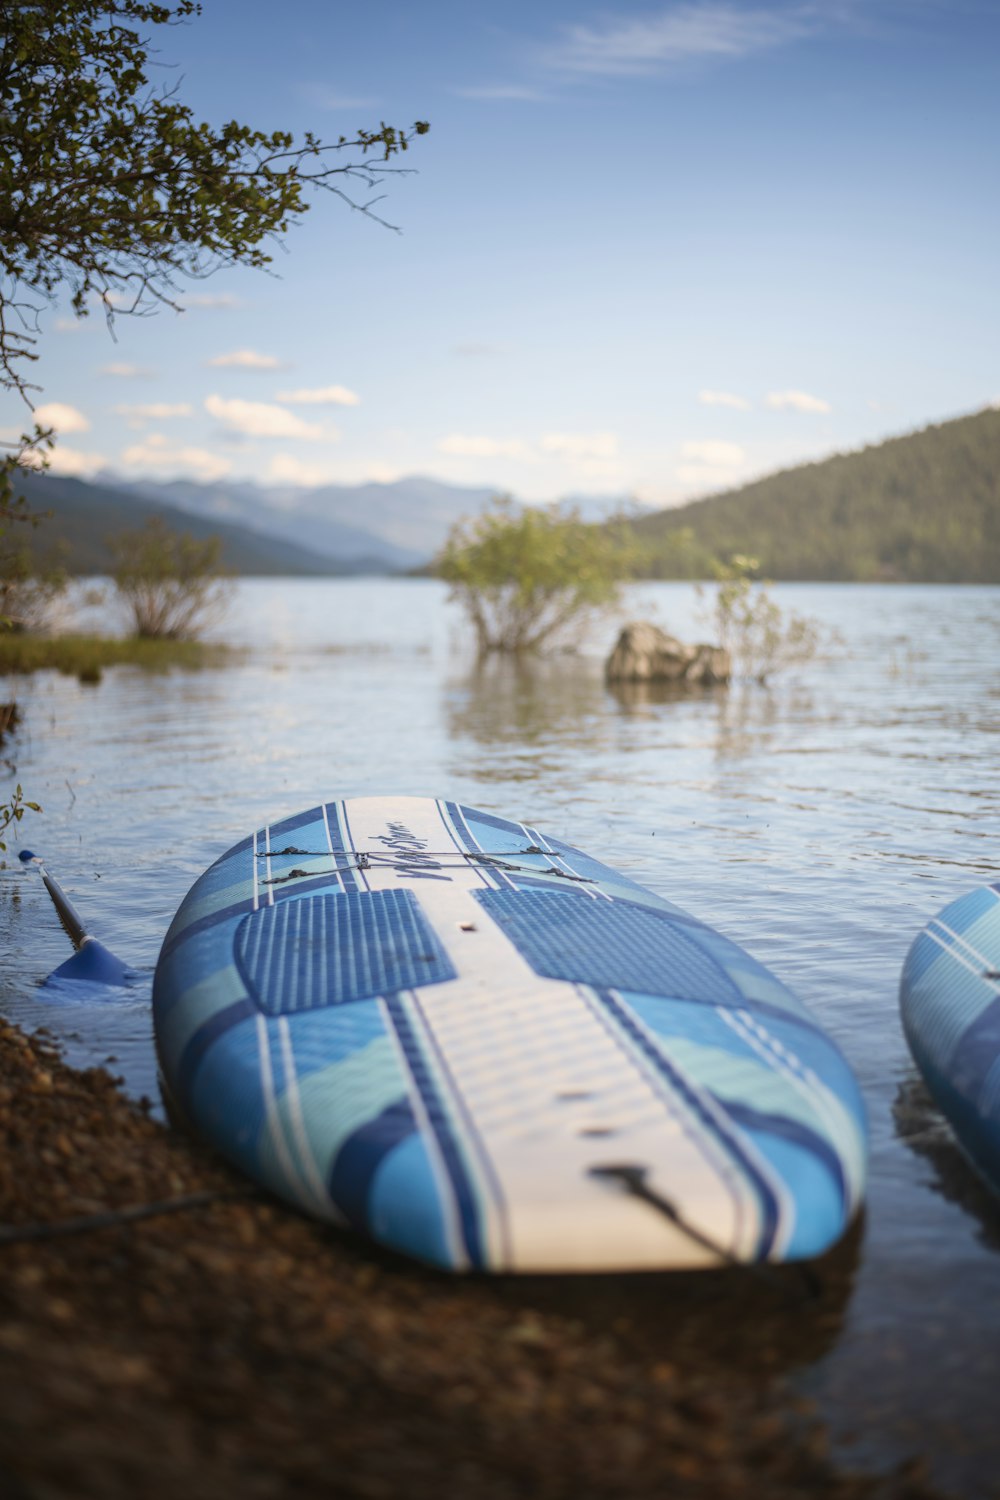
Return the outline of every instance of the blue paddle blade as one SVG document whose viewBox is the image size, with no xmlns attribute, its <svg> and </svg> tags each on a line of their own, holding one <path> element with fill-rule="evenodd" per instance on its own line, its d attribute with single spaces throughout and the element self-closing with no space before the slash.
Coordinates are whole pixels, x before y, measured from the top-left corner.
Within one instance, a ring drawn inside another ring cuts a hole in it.
<svg viewBox="0 0 1000 1500">
<path fill-rule="evenodd" d="M 55 879 L 47 871 L 40 857 L 25 848 L 19 856 L 23 863 L 36 865 L 66 933 L 76 950 L 72 956 L 50 973 L 42 985 L 60 991 L 63 996 L 71 994 L 77 981 L 86 987 L 79 998 L 90 998 L 86 986 L 120 987 L 128 984 L 133 972 L 113 954 L 87 932 L 81 918 Z"/>
<path fill-rule="evenodd" d="M 68 980 L 82 981 L 91 984 L 107 986 L 121 986 L 128 983 L 131 971 L 114 955 L 94 938 L 87 938 L 81 947 L 68 959 L 54 970 L 43 983 L 47 985 Z"/>
</svg>

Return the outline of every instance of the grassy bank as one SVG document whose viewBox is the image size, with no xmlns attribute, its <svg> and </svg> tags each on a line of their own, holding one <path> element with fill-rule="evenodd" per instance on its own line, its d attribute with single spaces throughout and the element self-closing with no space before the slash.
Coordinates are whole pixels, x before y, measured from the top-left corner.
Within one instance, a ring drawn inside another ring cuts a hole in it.
<svg viewBox="0 0 1000 1500">
<path fill-rule="evenodd" d="M 0 636 L 0 674 L 27 674 L 43 670 L 53 670 L 78 677 L 83 682 L 97 682 L 106 668 L 124 665 L 136 666 L 148 671 L 161 672 L 176 668 L 192 669 L 223 664 L 232 654 L 231 648 L 213 643 L 159 639 L 123 638 L 86 635 L 65 635 L 45 636 L 4 632 Z"/>
<path fill-rule="evenodd" d="M 838 1317 L 837 1271 L 825 1267 L 826 1288 L 805 1307 L 799 1276 L 770 1280 L 736 1272 L 644 1278 L 461 1278 L 432 1273 L 246 1193 L 247 1183 L 186 1137 L 159 1125 L 122 1097 L 108 1073 L 67 1069 L 47 1044 L 0 1021 L 0 1126 L 8 1143 L 0 1161 L 0 1493 L 12 1500 L 213 1500 L 284 1500 L 285 1496 L 480 1500 L 619 1500 L 790 1500 L 807 1494 L 820 1500 L 920 1500 L 933 1494 L 913 1472 L 877 1479 L 844 1473 L 829 1457 L 822 1431 L 790 1396 L 773 1336 L 802 1338 L 802 1325 Z M 182 1210 L 130 1222 L 100 1222 L 105 1211 L 180 1198 Z M 624 1279 L 633 1303 L 615 1308 L 611 1295 Z M 90 1216 L 71 1233 L 52 1235 L 50 1226 Z M 650 1342 L 645 1328 L 652 1316 L 662 1331 Z"/>
</svg>

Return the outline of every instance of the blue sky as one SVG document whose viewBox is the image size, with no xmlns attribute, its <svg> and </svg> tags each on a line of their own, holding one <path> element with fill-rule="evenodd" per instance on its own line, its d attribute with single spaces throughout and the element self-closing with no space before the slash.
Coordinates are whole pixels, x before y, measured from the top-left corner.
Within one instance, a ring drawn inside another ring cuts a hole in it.
<svg viewBox="0 0 1000 1500">
<path fill-rule="evenodd" d="M 275 254 L 276 277 L 233 271 L 182 289 L 187 311 L 118 321 L 113 344 L 99 315 L 77 326 L 64 306 L 45 313 L 38 404 L 62 429 L 55 467 L 85 475 L 106 466 L 135 478 L 250 478 L 291 485 L 427 474 L 546 501 L 568 493 L 632 494 L 647 504 L 672 504 L 783 467 L 977 409 L 1000 398 L 1000 200 L 995 148 L 1000 131 L 1000 6 L 980 0 L 829 0 L 825 3 L 551 3 L 370 0 L 365 6 L 304 0 L 207 0 L 200 20 L 159 36 L 165 75 L 203 117 L 336 135 L 379 122 L 431 121 L 379 208 L 403 233 L 392 233 L 322 196 Z M 22 420 L 14 398 L 5 398 L 5 426 Z"/>
</svg>

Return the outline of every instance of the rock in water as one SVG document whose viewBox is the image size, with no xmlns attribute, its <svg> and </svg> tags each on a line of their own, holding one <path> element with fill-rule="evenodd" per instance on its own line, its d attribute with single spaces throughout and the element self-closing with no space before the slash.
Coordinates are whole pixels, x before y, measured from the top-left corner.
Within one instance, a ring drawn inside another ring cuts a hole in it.
<svg viewBox="0 0 1000 1500">
<path fill-rule="evenodd" d="M 616 644 L 605 664 L 605 673 L 608 681 L 668 681 L 699 686 L 726 683 L 731 675 L 730 655 L 724 648 L 706 643 L 684 644 L 650 622 L 633 622 L 623 627 Z"/>
</svg>

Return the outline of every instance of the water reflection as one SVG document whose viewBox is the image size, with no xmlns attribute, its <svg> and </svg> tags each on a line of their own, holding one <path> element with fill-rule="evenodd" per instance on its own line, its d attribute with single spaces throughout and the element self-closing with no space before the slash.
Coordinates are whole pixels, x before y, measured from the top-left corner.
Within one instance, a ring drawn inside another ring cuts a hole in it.
<svg viewBox="0 0 1000 1500">
<path fill-rule="evenodd" d="M 864 1220 L 857 1220 L 837 1247 L 807 1266 L 795 1264 L 702 1271 L 592 1276 L 499 1278 L 487 1284 L 490 1295 L 511 1308 L 533 1308 L 574 1320 L 597 1336 L 610 1332 L 634 1356 L 700 1368 L 706 1363 L 751 1374 L 776 1375 L 815 1363 L 834 1347 L 844 1325 L 854 1288 L 864 1236 Z"/>
<path fill-rule="evenodd" d="M 738 760 L 767 749 L 773 744 L 777 727 L 785 712 L 785 701 L 770 687 L 744 683 L 733 686 L 720 706 L 715 751 L 717 760 Z"/>
<path fill-rule="evenodd" d="M 478 662 L 462 676 L 447 679 L 445 687 L 445 707 L 451 736 L 469 738 L 484 746 L 513 743 L 529 746 L 572 738 L 575 743 L 590 743 L 600 739 L 605 697 L 600 665 L 577 655 L 529 658 L 494 654 Z"/>
<path fill-rule="evenodd" d="M 669 681 L 606 682 L 604 691 L 626 718 L 650 720 L 666 716 L 710 727 L 712 747 L 718 760 L 739 760 L 772 748 L 779 730 L 787 733 L 789 726 L 796 726 L 801 736 L 820 720 L 813 695 L 800 683 L 761 685 L 747 682 L 693 688 Z"/>
<path fill-rule="evenodd" d="M 570 654 L 564 656 L 528 658 L 492 655 L 446 680 L 444 702 L 449 734 L 454 739 L 469 739 L 484 747 L 516 745 L 533 749 L 569 741 L 575 749 L 600 750 L 622 745 L 616 722 L 669 726 L 672 737 L 694 734 L 702 746 L 707 738 L 719 759 L 732 760 L 769 750 L 778 730 L 793 722 L 807 726 L 815 710 L 813 696 L 799 686 L 779 691 L 748 684 L 691 689 L 672 682 L 605 682 L 599 662 Z M 629 737 L 637 746 L 644 741 L 639 735 Z"/>
<path fill-rule="evenodd" d="M 606 691 L 626 715 L 644 716 L 646 710 L 666 705 L 714 702 L 723 704 L 730 690 L 720 685 L 691 687 L 676 681 L 654 680 L 640 681 L 607 681 Z"/>
<path fill-rule="evenodd" d="M 977 1237 L 983 1245 L 1000 1251 L 1000 1201 L 981 1180 L 960 1149 L 951 1129 L 920 1076 L 914 1072 L 900 1083 L 892 1108 L 893 1120 L 899 1140 L 932 1167 L 930 1186 L 948 1202 L 955 1204 L 975 1221 Z"/>
</svg>

